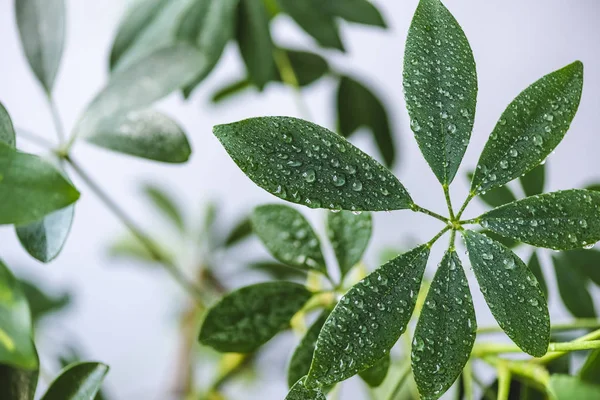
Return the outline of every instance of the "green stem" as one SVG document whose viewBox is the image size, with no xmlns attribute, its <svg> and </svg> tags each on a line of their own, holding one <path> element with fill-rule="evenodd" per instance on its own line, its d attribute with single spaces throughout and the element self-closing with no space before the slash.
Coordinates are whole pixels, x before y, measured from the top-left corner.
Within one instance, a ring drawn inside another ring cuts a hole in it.
<svg viewBox="0 0 600 400">
<path fill-rule="evenodd" d="M 299 81 L 286 51 L 281 49 L 274 49 L 274 55 L 275 63 L 284 83 L 294 88 L 296 105 L 301 115 L 307 120 L 312 121 L 310 109 L 303 98 Z"/>
<path fill-rule="evenodd" d="M 69 156 L 65 156 L 65 161 L 67 161 L 75 172 L 90 188 L 106 206 L 128 229 L 140 242 L 157 262 L 171 275 L 182 288 L 197 300 L 200 304 L 204 304 L 204 293 L 194 284 L 189 281 L 169 258 L 164 255 L 156 243 L 136 225 L 136 224 L 100 186 L 82 169 L 80 165 Z"/>
<path fill-rule="evenodd" d="M 476 195 L 476 193 L 472 192 L 471 192 L 465 201 L 456 215 L 456 219 L 460 219 L 465 210 L 470 202 Z"/>
<path fill-rule="evenodd" d="M 487 356 L 480 358 L 485 362 L 497 368 L 500 364 L 504 364 L 511 374 L 525 378 L 535 384 L 539 388 L 543 390 L 547 388 L 549 381 L 549 373 L 545 368 L 539 365 L 516 361 L 502 359 L 495 356 Z"/>
<path fill-rule="evenodd" d="M 402 388 L 408 377 L 411 370 L 411 363 L 405 360 L 404 365 L 401 371 L 395 386 L 394 387 L 387 398 L 387 400 L 394 400 L 397 396 Z"/>
<path fill-rule="evenodd" d="M 454 213 L 450 195 L 449 191 L 449 187 L 447 184 L 443 184 L 443 189 L 448 210 L 451 222 L 455 220 L 455 215 Z"/>
<path fill-rule="evenodd" d="M 444 234 L 449 230 L 452 229 L 448 226 L 447 226 L 439 232 L 426 244 L 428 247 L 432 247 L 435 242 Z"/>
<path fill-rule="evenodd" d="M 462 375 L 464 387 L 464 396 L 466 400 L 474 400 L 473 389 L 473 382 L 474 378 L 473 371 L 472 361 L 469 360 L 465 366 Z"/>
<path fill-rule="evenodd" d="M 497 400 L 508 400 L 510 391 L 511 379 L 511 373 L 506 363 L 502 362 L 499 363 L 497 368 L 498 378 L 498 387 L 499 387 Z"/>
<path fill-rule="evenodd" d="M 568 352 L 595 349 L 600 348 L 600 340 L 591 340 L 589 341 L 554 343 L 550 343 L 548 347 L 548 352 Z M 522 351 L 519 347 L 513 344 L 479 344 L 473 350 L 473 354 L 476 356 L 483 357 L 490 354 L 515 353 L 521 353 Z"/>
<path fill-rule="evenodd" d="M 464 220 L 459 221 L 459 224 L 462 225 L 468 225 L 477 224 L 480 222 L 479 218 L 472 218 L 474 219 Z"/>
<path fill-rule="evenodd" d="M 456 230 L 454 229 L 452 229 L 450 238 L 449 243 L 449 251 L 454 251 L 455 249 L 455 244 Z"/>
<path fill-rule="evenodd" d="M 441 221 L 447 224 L 451 221 L 447 218 L 442 216 L 434 212 L 420 206 L 414 203 L 411 206 L 411 210 L 415 212 L 419 212 L 428 215 Z"/>
<path fill-rule="evenodd" d="M 554 324 L 550 327 L 552 331 L 563 331 L 568 330 L 587 329 L 600 328 L 600 320 L 593 318 L 585 318 L 581 319 L 575 319 L 573 322 Z M 502 332 L 504 331 L 498 326 L 489 326 L 487 327 L 482 327 L 478 329 L 477 334 L 484 334 Z"/>
<path fill-rule="evenodd" d="M 531 362 L 539 363 L 542 364 L 547 363 L 568 353 L 568 351 L 562 351 L 558 350 L 558 351 L 550 354 L 546 354 L 546 355 L 538 359 L 532 359 Z M 597 342 L 600 337 L 600 329 L 599 329 L 580 337 L 568 343 L 580 343 L 589 341 L 593 341 Z"/>
<path fill-rule="evenodd" d="M 60 144 L 64 143 L 65 137 L 64 128 L 61 120 L 59 110 L 58 112 L 57 106 L 54 100 L 50 94 L 48 94 L 48 100 L 49 106 L 53 121 L 56 133 Z"/>
</svg>

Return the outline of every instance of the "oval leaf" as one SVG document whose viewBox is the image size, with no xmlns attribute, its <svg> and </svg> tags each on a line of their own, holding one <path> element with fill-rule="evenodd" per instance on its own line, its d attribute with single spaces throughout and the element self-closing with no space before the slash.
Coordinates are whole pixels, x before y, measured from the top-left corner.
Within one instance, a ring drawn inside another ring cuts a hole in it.
<svg viewBox="0 0 600 400">
<path fill-rule="evenodd" d="M 287 56 L 296 76 L 296 78 L 300 87 L 308 86 L 321 78 L 329 72 L 329 65 L 324 58 L 317 54 L 308 52 L 285 49 L 280 49 L 280 51 L 287 53 Z M 277 70 L 275 72 L 275 80 L 280 82 L 284 81 Z"/>
<path fill-rule="evenodd" d="M 36 156 L 19 152 L 0 142 L 0 199 L 2 199 L 0 207 L 0 224 L 26 224 L 39 220 L 46 215 L 63 208 L 75 202 L 79 197 L 79 193 L 52 164 Z"/>
<path fill-rule="evenodd" d="M 299 119 L 287 117 L 262 117 L 214 127 L 214 133 L 241 170 L 260 187 L 282 199 L 312 208 L 343 209 L 353 211 L 378 211 L 410 208 L 412 200 L 404 187 L 391 172 L 340 136 L 318 125 Z"/>
<path fill-rule="evenodd" d="M 499 325 L 514 342 L 525 352 L 535 357 L 541 357 L 547 352 L 550 336 L 550 323 L 547 302 L 535 277 L 522 260 L 506 247 L 486 236 L 473 231 L 467 231 L 463 233 L 467 248 L 470 261 L 485 299 L 491 311 Z"/>
<path fill-rule="evenodd" d="M 438 399 L 449 389 L 460 375 L 470 356 L 475 339 L 477 326 L 474 307 L 466 276 L 459 258 L 455 251 L 448 251 L 444 256 L 437 270 L 428 293 L 415 331 L 412 348 L 412 368 L 419 392 L 424 399 Z"/>
<path fill-rule="evenodd" d="M 15 0 L 15 7 L 17 23 L 24 52 L 35 75 L 45 89 L 47 93 L 51 93 L 59 67 L 64 47 L 66 13 L 64 0 Z"/>
<path fill-rule="evenodd" d="M 32 370 L 21 369 L 6 365 L 0 364 L 0 398 L 10 400 L 34 400 L 39 373 L 38 369 Z"/>
<path fill-rule="evenodd" d="M 429 254 L 429 247 L 422 245 L 392 260 L 380 267 L 349 290 L 336 306 L 323 327 L 318 339 L 313 361 L 307 380 L 309 386 L 327 386 L 344 380 L 374 365 L 391 349 L 405 330 L 414 309 L 422 278 Z"/>
<path fill-rule="evenodd" d="M 81 363 L 73 364 L 65 368 L 52 384 L 44 395 L 40 400 L 94 400 L 110 367 L 100 363 L 90 362 Z"/>
<path fill-rule="evenodd" d="M 483 193 L 478 196 L 482 201 L 491 207 L 495 208 L 503 205 L 517 200 L 514 194 L 510 188 L 506 185 L 495 188 Z M 467 174 L 470 181 L 473 177 L 473 172 Z"/>
<path fill-rule="evenodd" d="M 328 235 L 336 256 L 342 277 L 346 275 L 361 259 L 370 239 L 372 231 L 372 219 L 370 213 L 355 214 L 347 211 L 343 211 L 338 213 L 329 213 L 327 220 L 327 229 Z"/>
<path fill-rule="evenodd" d="M 583 82 L 583 64 L 578 61 L 540 79 L 517 96 L 504 112 L 489 138 L 479 160 L 471 186 L 471 192 L 479 194 L 504 184 L 528 172 L 545 160 L 564 137 L 579 106 Z"/>
<path fill-rule="evenodd" d="M 569 263 L 569 258 L 562 256 L 552 256 L 556 277 L 556 279 L 560 295 L 564 304 L 571 314 L 578 318 L 594 318 L 596 315 L 593 299 L 587 287 L 587 281 L 583 275 L 579 272 L 576 266 Z"/>
<path fill-rule="evenodd" d="M 319 335 L 320 331 L 331 311 L 329 310 L 325 310 L 310 327 L 296 348 L 290 360 L 287 377 L 289 387 L 291 387 L 301 378 L 308 374 L 312 361 L 317 339 Z"/>
<path fill-rule="evenodd" d="M 44 317 L 62 311 L 71 301 L 71 296 L 67 293 L 63 293 L 58 296 L 48 294 L 35 284 L 24 279 L 20 279 L 20 286 L 27 299 L 31 313 L 31 317 L 34 325 L 35 326 L 38 321 Z"/>
<path fill-rule="evenodd" d="M 503 206 L 490 211 L 478 218 L 479 223 L 485 228 L 507 237 L 536 246 L 560 250 L 566 250 L 578 248 L 593 244 L 600 240 L 600 192 L 581 190 L 569 190 L 543 194 L 526 198 Z"/>
<path fill-rule="evenodd" d="M 248 353 L 256 350 L 279 332 L 287 328 L 292 318 L 304 305 L 312 295 L 304 286 L 294 283 L 286 282 L 269 282 L 245 287 L 228 294 L 218 303 L 209 310 L 202 325 L 199 337 L 200 342 L 221 352 L 233 352 Z"/>
<path fill-rule="evenodd" d="M 550 377 L 549 388 L 548 388 L 553 400 L 569 400 L 573 399 L 590 400 L 600 398 L 600 385 L 587 383 L 575 377 L 559 374 L 555 374 Z"/>
<path fill-rule="evenodd" d="M 297 211 L 290 207 L 282 205 L 266 205 L 255 208 L 251 218 L 253 230 L 274 257 L 285 264 L 298 268 L 307 270 L 312 269 L 327 274 L 326 264 L 322 254 L 318 237 L 307 220 Z"/>
<path fill-rule="evenodd" d="M 0 142 L 4 142 L 10 147 L 14 148 L 16 144 L 16 138 L 14 129 L 12 121 L 9 114 L 1 102 L 0 104 Z"/>
<path fill-rule="evenodd" d="M 372 388 L 379 387 L 384 381 L 388 373 L 390 366 L 391 362 L 391 358 L 389 353 L 382 358 L 372 366 L 369 368 L 360 372 L 359 374 L 361 378 L 368 386 Z"/>
<path fill-rule="evenodd" d="M 334 16 L 339 17 L 349 22 L 351 22 L 373 26 L 386 27 L 386 25 L 381 14 L 374 4 L 367 0 L 332 0 L 323 2 L 326 12 Z"/>
<path fill-rule="evenodd" d="M 596 384 L 600 383 L 597 378 L 600 377 L 600 349 L 596 349 L 591 352 L 587 358 L 583 366 L 579 372 L 578 377 L 583 381 Z"/>
<path fill-rule="evenodd" d="M 561 255 L 565 257 L 571 267 L 575 268 L 584 276 L 592 280 L 596 285 L 600 285 L 600 251 L 589 249 L 579 249 L 563 252 Z"/>
<path fill-rule="evenodd" d="M 285 400 L 326 400 L 325 396 L 320 389 L 314 389 L 306 387 L 304 382 L 306 378 L 302 378 L 302 379 L 295 383 L 286 397 Z"/>
<path fill-rule="evenodd" d="M 474 122 L 477 91 L 477 75 L 472 51 L 463 31 L 452 15 L 439 0 L 421 0 L 413 18 L 406 43 L 403 80 L 407 107 L 411 120 L 411 126 L 422 153 L 441 184 L 450 184 L 455 176 L 468 145 Z"/>
</svg>

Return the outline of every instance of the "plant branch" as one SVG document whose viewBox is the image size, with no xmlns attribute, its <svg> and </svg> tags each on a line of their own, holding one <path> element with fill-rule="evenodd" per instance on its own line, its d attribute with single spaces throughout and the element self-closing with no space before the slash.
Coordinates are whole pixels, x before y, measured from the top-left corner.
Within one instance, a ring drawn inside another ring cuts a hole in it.
<svg viewBox="0 0 600 400">
<path fill-rule="evenodd" d="M 450 218 L 450 220 L 454 221 L 455 219 L 455 215 L 454 213 L 450 195 L 449 191 L 449 187 L 447 184 L 443 184 L 443 189 L 448 210 Z"/>
<path fill-rule="evenodd" d="M 307 120 L 312 121 L 310 109 L 303 98 L 299 81 L 286 51 L 281 49 L 274 49 L 274 55 L 275 63 L 284 83 L 294 88 L 296 105 L 301 115 Z"/>
<path fill-rule="evenodd" d="M 470 202 L 476 195 L 476 193 L 472 192 L 471 192 L 465 201 L 456 215 L 456 219 L 460 219 L 465 210 Z"/>
<path fill-rule="evenodd" d="M 54 125 L 56 134 L 61 145 L 65 139 L 65 134 L 64 127 L 61 120 L 59 110 L 58 112 L 57 106 L 54 100 L 50 94 L 48 94 L 48 102 Z"/>
<path fill-rule="evenodd" d="M 404 364 L 399 376 L 398 376 L 396 384 L 392 390 L 386 400 L 394 400 L 397 396 L 402 388 L 408 377 L 411 370 L 411 363 L 407 360 L 405 360 Z"/>
<path fill-rule="evenodd" d="M 473 384 L 474 378 L 472 361 L 469 360 L 463 369 L 462 377 L 464 386 L 464 398 L 467 400 L 473 400 L 474 397 L 473 392 Z"/>
<path fill-rule="evenodd" d="M 451 221 L 447 218 L 442 216 L 434 212 L 420 206 L 414 203 L 411 206 L 411 210 L 415 212 L 419 212 L 428 215 L 441 221 L 447 224 Z"/>
<path fill-rule="evenodd" d="M 568 352 L 574 350 L 555 350 L 556 352 L 550 354 L 546 354 L 546 355 L 538 359 L 534 359 L 530 360 L 531 362 L 543 364 L 551 361 L 564 355 Z M 599 329 L 580 337 L 572 341 L 567 343 L 575 344 L 589 341 L 600 342 L 598 339 L 600 339 L 600 329 Z M 594 348 L 600 348 L 599 346 Z"/>
<path fill-rule="evenodd" d="M 42 137 L 32 132 L 22 128 L 18 127 L 16 129 L 18 137 L 21 137 L 44 148 L 48 150 L 53 150 L 54 144 Z"/>
<path fill-rule="evenodd" d="M 550 343 L 548 349 L 548 353 L 561 352 L 566 352 L 595 349 L 600 348 L 600 340 L 592 340 L 588 341 L 572 342 Z M 522 350 L 517 346 L 513 344 L 496 344 L 490 343 L 486 344 L 480 344 L 474 347 L 473 354 L 476 356 L 482 357 L 491 354 L 514 353 L 522 353 Z"/>
<path fill-rule="evenodd" d="M 509 370 L 511 374 L 525 378 L 535 384 L 540 388 L 544 390 L 547 388 L 549 381 L 549 373 L 545 368 L 539 365 L 503 359 L 498 357 L 489 355 L 481 358 L 485 362 L 497 368 L 501 363 Z"/>
<path fill-rule="evenodd" d="M 459 221 L 459 224 L 462 225 L 467 225 L 478 224 L 479 222 L 479 218 L 472 218 L 474 219 L 464 220 Z"/>
<path fill-rule="evenodd" d="M 507 400 L 509 399 L 511 380 L 511 374 L 510 370 L 505 362 L 500 362 L 497 367 L 498 379 L 498 395 L 497 400 Z"/>
<path fill-rule="evenodd" d="M 432 247 L 433 244 L 444 234 L 449 230 L 451 229 L 450 226 L 446 226 L 446 227 L 436 234 L 427 244 L 428 247 Z"/>
<path fill-rule="evenodd" d="M 584 318 L 582 319 L 575 319 L 574 321 L 565 323 L 554 324 L 550 327 L 552 331 L 562 331 L 582 329 L 587 329 L 600 328 L 600 320 L 593 318 Z M 503 330 L 498 326 L 490 326 L 486 327 L 482 327 L 478 329 L 477 334 L 485 334 L 503 332 Z"/>
</svg>

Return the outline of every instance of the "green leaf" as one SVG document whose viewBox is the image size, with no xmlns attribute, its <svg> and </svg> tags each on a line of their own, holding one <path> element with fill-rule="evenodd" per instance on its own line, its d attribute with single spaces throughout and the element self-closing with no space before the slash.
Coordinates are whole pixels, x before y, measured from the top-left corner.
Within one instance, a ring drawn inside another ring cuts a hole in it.
<svg viewBox="0 0 600 400">
<path fill-rule="evenodd" d="M 560 295 L 564 304 L 571 314 L 578 318 L 592 318 L 596 316 L 596 313 L 593 300 L 587 287 L 587 281 L 574 265 L 570 264 L 567 258 L 559 256 L 552 256 L 556 277 L 556 279 Z"/>
<path fill-rule="evenodd" d="M 10 400 L 33 400 L 35 395 L 39 372 L 37 368 L 33 370 L 21 369 L 6 365 L 0 364 L 0 398 Z"/>
<path fill-rule="evenodd" d="M 585 189 L 595 191 L 600 191 L 600 183 L 595 183 L 597 184 L 592 184 L 585 187 Z"/>
<path fill-rule="evenodd" d="M 540 164 L 529 172 L 519 178 L 525 194 L 527 196 L 532 196 L 537 195 L 543 193 L 545 182 L 545 164 Z"/>
<path fill-rule="evenodd" d="M 90 362 L 71 364 L 62 371 L 59 377 L 52 383 L 47 391 L 40 400 L 93 400 L 98 392 L 107 373 L 110 367 L 100 363 Z"/>
<path fill-rule="evenodd" d="M 479 232 L 493 239 L 494 240 L 499 242 L 505 246 L 512 249 L 513 248 L 517 247 L 520 243 L 517 241 L 500 235 L 494 232 L 485 230 L 481 230 L 483 231 Z"/>
<path fill-rule="evenodd" d="M 204 345 L 209 346 L 221 352 L 231 352 L 248 353 L 256 350 L 279 332 L 287 328 L 292 318 L 313 295 L 304 286 L 295 283 L 278 281 L 258 284 L 242 288 L 227 295 L 218 303 L 209 310 L 202 325 L 199 336 L 199 341 Z"/>
<path fill-rule="evenodd" d="M 16 138 L 14 128 L 9 114 L 1 102 L 0 103 L 0 142 L 4 142 L 9 146 L 14 148 L 16 144 Z"/>
<path fill-rule="evenodd" d="M 224 246 L 230 247 L 240 242 L 248 237 L 253 233 L 251 219 L 245 217 L 240 220 L 237 223 L 230 232 L 224 241 Z"/>
<path fill-rule="evenodd" d="M 596 349 L 590 353 L 585 362 L 583 366 L 580 370 L 578 374 L 579 379 L 588 383 L 599 384 L 600 382 L 600 349 Z"/>
<path fill-rule="evenodd" d="M 355 214 L 347 211 L 342 211 L 338 213 L 329 213 L 327 219 L 327 229 L 328 235 L 336 256 L 342 277 L 346 275 L 361 259 L 370 239 L 372 231 L 372 219 L 370 213 Z"/>
<path fill-rule="evenodd" d="M 310 327 L 294 351 L 288 366 L 287 377 L 288 386 L 291 388 L 300 379 L 308 374 L 312 361 L 317 339 L 319 335 L 320 331 L 331 311 L 332 310 L 324 310 L 314 323 Z"/>
<path fill-rule="evenodd" d="M 368 25 L 377 26 L 385 28 L 386 24 L 379 10 L 368 0 L 328 0 L 324 2 L 325 11 L 333 16 L 340 17 L 346 21 L 351 22 Z"/>
<path fill-rule="evenodd" d="M 504 184 L 528 172 L 544 161 L 564 137 L 578 108 L 583 84 L 583 64 L 578 61 L 540 79 L 517 96 L 504 112 L 489 138 L 479 160 L 471 186 L 471 192 L 479 194 Z"/>
<path fill-rule="evenodd" d="M 94 135 L 97 128 L 102 125 L 104 119 L 120 119 L 131 111 L 136 111 L 144 108 L 191 82 L 198 74 L 198 66 L 203 60 L 203 55 L 191 45 L 179 43 L 172 46 L 162 48 L 141 59 L 124 69 L 113 74 L 106 87 L 100 92 L 89 106 L 77 124 L 74 131 L 81 135 Z"/>
<path fill-rule="evenodd" d="M 326 400 L 325 396 L 319 388 L 315 389 L 309 388 L 305 386 L 305 377 L 294 384 L 290 391 L 284 400 Z"/>
<path fill-rule="evenodd" d="M 71 296 L 67 293 L 62 294 L 59 296 L 53 296 L 43 291 L 36 284 L 20 278 L 20 285 L 28 303 L 34 325 L 42 318 L 47 315 L 52 314 L 64 309 L 71 301 Z"/>
<path fill-rule="evenodd" d="M 0 224 L 26 224 L 39 220 L 46 215 L 63 208 L 77 201 L 79 197 L 79 193 L 52 164 L 36 156 L 17 151 L 0 141 L 0 198 L 2 202 L 0 208 Z"/>
<path fill-rule="evenodd" d="M 478 222 L 485 228 L 507 237 L 536 246 L 560 250 L 566 250 L 579 248 L 596 243 L 600 238 L 600 192 L 584 190 L 567 190 L 537 195 L 507 204 L 486 213 L 478 218 Z"/>
<path fill-rule="evenodd" d="M 237 26 L 237 30 L 236 34 L 238 45 L 246 66 L 250 80 L 261 90 L 262 90 L 272 77 L 274 69 L 273 54 L 274 49 L 270 32 L 270 23 L 268 14 L 263 0 L 241 0 L 238 7 Z"/>
<path fill-rule="evenodd" d="M 600 285 L 600 251 L 589 249 L 578 249 L 562 252 L 561 254 L 572 268 L 576 269 L 584 276 L 592 280 L 596 285 Z"/>
<path fill-rule="evenodd" d="M 260 271 L 267 274 L 273 278 L 281 280 L 292 279 L 306 279 L 306 271 L 296 269 L 291 267 L 287 265 L 276 262 L 256 262 L 252 263 L 247 266 L 248 269 L 253 270 Z"/>
<path fill-rule="evenodd" d="M 216 104 L 220 103 L 246 90 L 251 87 L 251 82 L 246 78 L 234 81 L 222 87 L 212 94 L 211 101 Z"/>
<path fill-rule="evenodd" d="M 322 0 L 306 0 L 302 1 L 292 0 L 278 0 L 281 9 L 291 17 L 302 29 L 316 40 L 322 47 L 338 49 L 344 52 L 344 47 L 340 37 L 338 24 L 333 16 L 325 12 L 324 8 L 325 4 Z"/>
<path fill-rule="evenodd" d="M 320 79 L 330 71 L 328 63 L 324 58 L 317 54 L 308 52 L 285 49 L 281 49 L 281 51 L 285 51 L 296 76 L 296 78 L 300 87 L 304 87 L 309 85 Z M 275 80 L 281 82 L 283 81 L 278 71 L 275 71 Z"/>
<path fill-rule="evenodd" d="M 378 387 L 382 384 L 386 377 L 390 368 L 391 360 L 390 354 L 388 353 L 371 367 L 367 369 L 360 372 L 359 374 L 361 378 L 368 386 L 373 388 Z"/>
<path fill-rule="evenodd" d="M 349 137 L 360 128 L 364 126 L 372 131 L 375 140 L 381 154 L 387 166 L 393 165 L 395 160 L 395 149 L 394 138 L 390 126 L 387 112 L 384 106 L 377 96 L 371 92 L 368 88 L 350 77 L 343 76 L 340 81 L 337 96 L 338 122 L 340 134 L 345 137 Z"/>
<path fill-rule="evenodd" d="M 461 373 L 469 358 L 475 340 L 477 327 L 475 313 L 467 279 L 460 260 L 455 251 L 448 251 L 444 256 L 433 279 L 415 330 L 412 348 L 412 368 L 419 392 L 424 399 L 438 399 L 450 388 Z"/>
<path fill-rule="evenodd" d="M 52 91 L 59 67 L 63 51 L 65 36 L 66 12 L 64 0 L 15 0 L 15 8 L 17 23 L 24 52 L 34 73 L 49 95 Z"/>
<path fill-rule="evenodd" d="M 550 338 L 550 322 L 546 299 L 535 277 L 522 260 L 506 247 L 488 237 L 473 231 L 467 231 L 463 233 L 471 264 L 481 290 L 488 305 L 497 322 L 510 338 L 525 352 L 535 357 L 541 357 L 546 353 Z"/>
<path fill-rule="evenodd" d="M 595 385 L 587 383 L 575 377 L 566 375 L 556 374 L 550 377 L 549 390 L 552 396 L 551 398 L 555 400 L 569 400 L 573 399 L 590 400 L 600 398 L 600 385 Z"/>
<path fill-rule="evenodd" d="M 282 205 L 264 205 L 256 208 L 251 217 L 253 230 L 274 257 L 278 260 L 293 267 L 306 270 L 315 270 L 327 275 L 327 270 L 324 258 L 321 251 L 319 239 L 309 223 L 299 212 L 290 207 Z"/>
<path fill-rule="evenodd" d="M 468 145 L 474 122 L 477 92 L 477 77 L 474 58 L 468 40 L 457 21 L 439 0 L 421 0 L 413 17 L 406 44 L 403 79 L 406 102 L 411 121 L 411 127 L 424 157 L 441 184 L 449 185 L 455 176 Z"/>
<path fill-rule="evenodd" d="M 353 211 L 378 211 L 411 208 L 412 200 L 404 187 L 391 172 L 340 136 L 313 123 L 290 117 L 262 117 L 214 127 L 214 133 L 241 170 L 260 187 L 282 199 L 312 208 L 343 209 Z"/>
<path fill-rule="evenodd" d="M 507 186 L 502 186 L 490 190 L 478 196 L 484 203 L 494 208 L 517 200 L 511 189 Z M 469 180 L 472 180 L 474 174 L 470 171 L 467 175 Z"/>
<path fill-rule="evenodd" d="M 170 222 L 181 232 L 185 232 L 185 222 L 180 207 L 168 191 L 152 183 L 146 183 L 143 188 L 144 193 L 154 206 L 158 210 L 162 213 L 165 218 Z"/>
<path fill-rule="evenodd" d="M 537 253 L 534 251 L 531 256 L 527 264 L 527 266 L 534 275 L 535 276 L 546 299 L 548 299 L 548 290 L 546 282 L 542 270 Z"/>
<path fill-rule="evenodd" d="M 405 330 L 414 309 L 422 278 L 429 254 L 429 246 L 422 245 L 394 259 L 380 267 L 350 289 L 336 306 L 323 327 L 318 339 L 311 369 L 307 379 L 309 386 L 326 386 L 342 381 L 373 365 L 381 359 L 382 355 L 388 352 Z"/>
</svg>

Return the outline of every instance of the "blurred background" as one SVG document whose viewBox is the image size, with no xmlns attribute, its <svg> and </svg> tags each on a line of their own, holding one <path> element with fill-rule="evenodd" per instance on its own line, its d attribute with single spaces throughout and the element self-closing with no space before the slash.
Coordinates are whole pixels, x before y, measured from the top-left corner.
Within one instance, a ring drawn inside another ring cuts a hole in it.
<svg viewBox="0 0 600 400">
<path fill-rule="evenodd" d="M 109 248 L 125 229 L 78 179 L 74 179 L 83 194 L 76 208 L 76 216 L 70 237 L 61 255 L 49 265 L 37 263 L 23 251 L 10 226 L 0 229 L 0 255 L 17 275 L 34 281 L 56 296 L 68 291 L 72 301 L 59 318 L 46 320 L 38 348 L 50 354 L 66 344 L 82 350 L 86 358 L 101 361 L 112 366 L 105 387 L 111 399 L 167 399 L 177 373 L 181 332 L 178 321 L 189 299 L 164 271 L 139 261 L 109 257 Z M 585 81 L 581 105 L 569 133 L 547 163 L 547 190 L 574 188 L 600 181 L 600 138 L 598 134 L 600 105 L 599 1 L 535 0 L 476 1 L 448 0 L 444 2 L 464 28 L 477 62 L 479 90 L 475 129 L 460 172 L 451 189 L 455 205 L 462 203 L 468 188 L 466 171 L 473 169 L 485 142 L 506 105 L 522 90 L 540 77 L 578 59 L 585 64 Z M 255 205 L 278 200 L 256 186 L 239 170 L 210 131 L 213 125 L 255 116 L 272 115 L 298 116 L 336 130 L 336 81 L 327 77 L 301 91 L 310 114 L 298 109 L 293 89 L 270 83 L 261 94 L 253 89 L 214 105 L 210 99 L 216 88 L 245 73 L 236 45 L 230 44 L 210 77 L 185 101 L 179 92 L 160 102 L 158 107 L 181 124 L 189 135 L 194 152 L 189 163 L 175 166 L 149 162 L 77 143 L 73 155 L 139 224 L 193 262 L 189 243 L 181 243 L 149 204 L 141 189 L 147 181 L 166 188 L 183 208 L 188 225 L 200 226 L 207 204 L 218 204 L 215 225 L 225 230 L 251 211 Z M 342 24 L 342 32 L 347 54 L 315 48 L 314 40 L 299 29 L 288 16 L 276 17 L 273 34 L 279 44 L 324 53 L 334 69 L 359 77 L 385 102 L 396 142 L 397 161 L 393 169 L 418 203 L 435 211 L 445 213 L 443 192 L 421 155 L 410 130 L 402 92 L 403 45 L 418 0 L 376 0 L 389 29 Z M 130 0 L 68 0 L 67 43 L 54 94 L 68 132 L 82 111 L 107 81 L 109 52 L 119 24 Z M 47 104 L 20 48 L 12 1 L 0 0 L 0 39 L 1 47 L 0 100 L 10 113 L 16 126 L 55 139 Z M 378 266 L 382 250 L 390 247 L 399 251 L 429 239 L 440 229 L 438 221 L 407 211 L 374 214 L 374 233 L 365 261 L 370 270 Z M 291 346 L 298 340 L 290 332 L 278 336 L 259 359 L 260 373 L 253 381 L 234 384 L 232 398 L 255 399 L 282 399 L 287 391 L 284 373 Z M 250 260 L 269 257 L 255 238 L 216 258 L 214 268 L 224 275 L 228 289 L 267 279 L 261 272 L 241 272 Z M 555 322 L 570 318 L 556 294 L 555 274 L 549 270 L 549 254 L 540 252 L 550 291 L 550 308 Z M 356 146 L 382 160 L 370 134 L 364 129 L 350 139 Z M 479 291 L 472 287 L 480 327 L 495 324 Z M 300 209 L 323 232 L 324 211 Z M 426 274 L 431 277 L 445 246 L 435 246 Z M 350 383 L 342 392 L 342 399 L 364 398 Z M 475 200 L 464 216 L 475 217 L 485 206 Z M 532 251 L 525 247 L 517 250 L 526 259 Z M 592 295 L 598 305 L 600 290 L 592 287 Z"/>
</svg>

